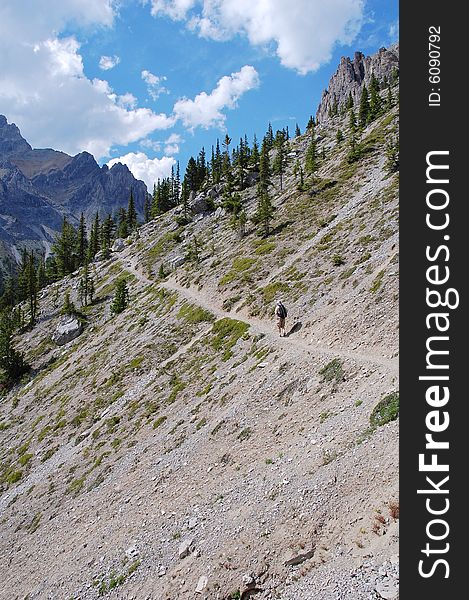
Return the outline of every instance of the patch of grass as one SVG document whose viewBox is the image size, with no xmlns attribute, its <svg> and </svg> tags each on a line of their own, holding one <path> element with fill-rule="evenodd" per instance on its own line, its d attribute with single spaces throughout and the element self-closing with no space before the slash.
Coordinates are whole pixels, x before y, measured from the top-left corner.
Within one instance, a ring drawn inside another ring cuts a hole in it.
<svg viewBox="0 0 469 600">
<path fill-rule="evenodd" d="M 269 242 L 263 241 L 263 243 L 259 244 L 255 250 L 256 255 L 265 255 L 270 253 L 274 251 L 277 245 L 273 242 Z"/>
<path fill-rule="evenodd" d="M 31 453 L 26 453 L 22 455 L 21 455 L 18 462 L 22 467 L 26 466 L 33 456 L 33 454 Z"/>
<path fill-rule="evenodd" d="M 178 375 L 173 375 L 170 382 L 172 389 L 166 403 L 171 404 L 176 400 L 178 394 L 186 388 L 187 384 L 178 377 Z"/>
<path fill-rule="evenodd" d="M 236 258 L 233 262 L 231 268 L 219 281 L 219 286 L 224 286 L 238 279 L 240 274 L 245 274 L 257 261 L 257 259 L 248 257 L 244 257 L 242 258 Z"/>
<path fill-rule="evenodd" d="M 184 320 L 187 323 L 195 324 L 203 322 L 213 322 L 215 319 L 214 315 L 210 312 L 206 310 L 201 307 L 187 303 L 185 303 L 178 312 L 177 317 Z"/>
<path fill-rule="evenodd" d="M 339 254 L 334 254 L 332 257 L 332 262 L 333 266 L 340 266 L 344 264 L 345 264 L 345 259 Z"/>
<path fill-rule="evenodd" d="M 224 361 L 228 360 L 233 354 L 232 349 L 241 337 L 245 335 L 249 329 L 249 324 L 241 321 L 228 318 L 224 318 L 215 322 L 211 331 L 211 337 L 209 341 L 210 345 L 214 350 L 223 352 L 222 359 Z"/>
<path fill-rule="evenodd" d="M 167 420 L 167 416 L 163 415 L 162 415 L 155 420 L 153 424 L 153 429 L 156 429 L 161 425 Z"/>
<path fill-rule="evenodd" d="M 83 487 L 86 477 L 85 475 L 72 481 L 69 486 L 67 490 L 68 492 L 72 494 L 77 495 Z"/>
<path fill-rule="evenodd" d="M 239 433 L 237 437 L 240 441 L 244 441 L 250 438 L 253 432 L 251 428 L 250 427 L 246 427 Z"/>
<path fill-rule="evenodd" d="M 331 451 L 327 450 L 323 452 L 323 465 L 325 465 L 329 464 L 339 457 L 337 451 L 333 450 Z"/>
<path fill-rule="evenodd" d="M 333 413 L 331 411 L 327 410 L 320 413 L 319 418 L 319 420 L 321 424 L 327 419 L 332 416 L 333 416 Z"/>
<path fill-rule="evenodd" d="M 358 407 L 364 402 L 361 400 L 356 400 L 355 402 L 355 406 Z"/>
<path fill-rule="evenodd" d="M 207 424 L 207 421 L 205 417 L 201 418 L 203 419 L 200 419 L 196 426 L 196 430 L 198 431 L 199 430 Z"/>
<path fill-rule="evenodd" d="M 207 395 L 210 391 L 212 387 L 212 383 L 210 383 L 201 390 L 197 391 L 196 396 L 199 397 Z"/>
<path fill-rule="evenodd" d="M 399 392 L 392 392 L 384 397 L 374 408 L 370 416 L 370 424 L 374 427 L 378 427 L 397 419 L 399 415 Z"/>
<path fill-rule="evenodd" d="M 129 362 L 127 366 L 128 369 L 131 370 L 138 369 L 145 359 L 145 357 L 143 356 L 138 356 L 140 357 L 136 357 Z"/>
<path fill-rule="evenodd" d="M 268 305 L 273 303 L 276 298 L 277 294 L 288 294 L 290 290 L 290 286 L 286 283 L 282 282 L 274 282 L 269 284 L 261 290 L 263 302 Z"/>
<path fill-rule="evenodd" d="M 226 298 L 223 302 L 222 308 L 227 311 L 231 311 L 232 307 L 240 300 L 241 300 L 241 296 L 239 294 L 238 296 L 230 297 L 231 298 Z"/>
<path fill-rule="evenodd" d="M 382 284 L 382 282 L 385 272 L 384 270 L 381 270 L 377 275 L 370 287 L 369 291 L 374 294 L 378 291 Z"/>
<path fill-rule="evenodd" d="M 334 380 L 341 381 L 344 375 L 342 363 L 340 359 L 336 358 L 331 361 L 322 368 L 319 373 L 322 377 L 322 382 L 326 381 L 329 382 Z"/>
<path fill-rule="evenodd" d="M 38 528 L 40 524 L 42 514 L 43 513 L 39 512 L 34 515 L 34 516 L 31 522 L 27 528 L 28 532 L 31 534 L 35 532 Z"/>
</svg>

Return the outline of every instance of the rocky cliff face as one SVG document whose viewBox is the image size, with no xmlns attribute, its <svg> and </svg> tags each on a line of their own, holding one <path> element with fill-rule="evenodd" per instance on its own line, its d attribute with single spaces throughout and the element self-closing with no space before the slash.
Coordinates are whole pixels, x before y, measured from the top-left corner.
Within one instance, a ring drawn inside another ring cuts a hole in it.
<svg viewBox="0 0 469 600">
<path fill-rule="evenodd" d="M 117 164 L 110 169 L 106 166 L 100 167 L 90 153 L 83 152 L 73 157 L 52 149 L 33 149 L 23 137 L 15 124 L 9 124 L 4 116 L 0 114 L 0 237 L 10 249 L 12 255 L 17 255 L 17 247 L 25 246 L 41 248 L 47 252 L 56 233 L 60 230 L 63 217 L 67 217 L 72 223 L 76 223 L 82 211 L 89 222 L 97 211 L 101 217 L 116 213 L 119 208 L 127 205 L 131 188 L 135 199 L 137 211 L 143 216 L 143 207 L 146 194 L 146 187 L 143 181 L 136 180 L 125 165 Z"/>
<path fill-rule="evenodd" d="M 382 47 L 375 55 L 367 56 L 360 52 L 355 52 L 353 60 L 347 57 L 342 57 L 340 64 L 335 74 L 331 77 L 328 88 L 323 93 L 316 115 L 316 121 L 323 124 L 329 117 L 329 111 L 336 102 L 339 107 L 344 105 L 351 92 L 355 105 L 359 102 L 363 85 L 368 85 L 373 73 L 380 83 L 386 78 L 390 80 L 395 69 L 399 69 L 399 45 L 395 44 L 388 49 Z"/>
</svg>

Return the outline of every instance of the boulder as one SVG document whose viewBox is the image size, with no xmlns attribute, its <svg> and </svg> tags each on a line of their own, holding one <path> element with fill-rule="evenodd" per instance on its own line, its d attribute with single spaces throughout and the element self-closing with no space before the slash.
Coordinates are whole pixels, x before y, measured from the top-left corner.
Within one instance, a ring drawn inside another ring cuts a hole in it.
<svg viewBox="0 0 469 600">
<path fill-rule="evenodd" d="M 171 269 L 175 269 L 185 263 L 185 258 L 182 256 L 177 256 L 170 260 L 170 265 Z"/>
<path fill-rule="evenodd" d="M 178 551 L 179 558 L 182 559 L 186 557 L 194 550 L 194 546 L 193 539 L 189 538 L 189 539 L 184 540 L 180 543 Z"/>
<path fill-rule="evenodd" d="M 210 209 L 206 199 L 205 194 L 200 193 L 196 196 L 194 192 L 191 192 L 189 199 L 189 205 L 191 210 L 194 214 L 198 214 L 206 212 Z"/>
<path fill-rule="evenodd" d="M 255 172 L 251 172 L 247 173 L 245 181 L 247 187 L 250 187 L 254 185 L 258 182 L 259 178 L 259 173 L 254 171 Z"/>
<path fill-rule="evenodd" d="M 120 252 L 124 250 L 126 246 L 124 239 L 120 238 L 117 238 L 114 242 L 114 243 L 111 249 L 112 252 Z"/>
<path fill-rule="evenodd" d="M 201 594 L 206 587 L 208 583 L 208 577 L 204 575 L 201 575 L 199 579 L 196 587 L 195 592 Z"/>
<path fill-rule="evenodd" d="M 60 319 L 56 329 L 52 336 L 52 340 L 58 345 L 61 346 L 71 341 L 76 338 L 81 334 L 83 330 L 83 326 L 76 317 L 68 315 Z"/>
<path fill-rule="evenodd" d="M 214 214 L 215 219 L 218 219 L 225 215 L 226 213 L 225 209 L 223 207 L 219 206 L 216 210 Z"/>
</svg>

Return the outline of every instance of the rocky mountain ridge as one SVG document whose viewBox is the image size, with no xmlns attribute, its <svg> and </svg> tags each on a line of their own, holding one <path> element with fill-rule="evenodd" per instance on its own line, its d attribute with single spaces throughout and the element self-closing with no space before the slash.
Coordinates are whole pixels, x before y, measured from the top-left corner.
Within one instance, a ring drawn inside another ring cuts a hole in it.
<svg viewBox="0 0 469 600">
<path fill-rule="evenodd" d="M 355 52 L 353 59 L 343 56 L 337 70 L 330 80 L 327 88 L 323 93 L 316 114 L 316 123 L 325 123 L 330 117 L 329 113 L 335 104 L 340 108 L 344 106 L 351 93 L 355 105 L 358 105 L 364 85 L 368 85 L 373 74 L 381 84 L 386 79 L 389 83 L 399 68 L 399 43 L 386 48 L 382 48 L 376 53 L 370 56 L 366 56 L 361 52 Z"/>
<path fill-rule="evenodd" d="M 47 253 L 54 238 L 61 227 L 64 216 L 75 225 L 83 212 L 89 224 L 97 211 L 101 217 L 116 213 L 119 207 L 126 207 L 132 189 L 137 210 L 141 218 L 147 191 L 144 182 L 135 179 L 127 167 L 119 162 L 110 169 L 105 165 L 101 168 L 90 153 L 82 152 L 73 157 L 53 149 L 33 149 L 23 137 L 15 124 L 8 124 L 6 117 L 0 114 L 0 239 L 3 243 L 5 252 L 16 259 L 20 248 L 25 246 Z"/>
</svg>

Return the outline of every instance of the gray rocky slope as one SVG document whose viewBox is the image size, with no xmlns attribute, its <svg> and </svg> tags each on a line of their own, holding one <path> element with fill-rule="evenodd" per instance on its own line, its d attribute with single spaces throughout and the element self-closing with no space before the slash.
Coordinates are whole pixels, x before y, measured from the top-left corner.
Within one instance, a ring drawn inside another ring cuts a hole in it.
<svg viewBox="0 0 469 600">
<path fill-rule="evenodd" d="M 250 222 L 245 238 L 239 240 L 223 210 L 199 214 L 186 227 L 175 224 L 178 208 L 147 224 L 121 251 L 92 266 L 97 285 L 97 301 L 85 310 L 86 325 L 81 335 L 60 348 L 51 341 L 66 289 L 75 297 L 79 278 L 72 276 L 42 291 L 40 323 L 17 340 L 35 371 L 0 401 L 0 544 L 0 599 L 91 599 L 166 600 L 205 599 L 358 600 L 398 598 L 398 420 L 372 427 L 369 417 L 383 398 L 398 391 L 398 175 L 385 172 L 385 146 L 399 124 L 396 106 L 368 126 L 361 134 L 362 158 L 350 165 L 346 143 L 336 144 L 336 129 L 347 130 L 346 117 L 335 117 L 318 127 L 321 164 L 308 189 L 298 191 L 295 162 L 304 163 L 308 135 L 292 140 L 292 156 L 281 191 L 276 177 L 271 188 L 276 209 L 272 235 L 261 239 Z M 109 307 L 116 279 L 124 274 L 130 286 L 131 304 L 122 314 L 111 317 Z M 273 304 L 280 296 L 289 309 L 287 338 L 279 338 L 272 318 Z M 249 217 L 256 210 L 254 186 L 242 192 Z M 160 265 L 180 264 L 163 279 L 158 278 Z M 191 258 L 197 242 L 199 262 Z"/>
</svg>

